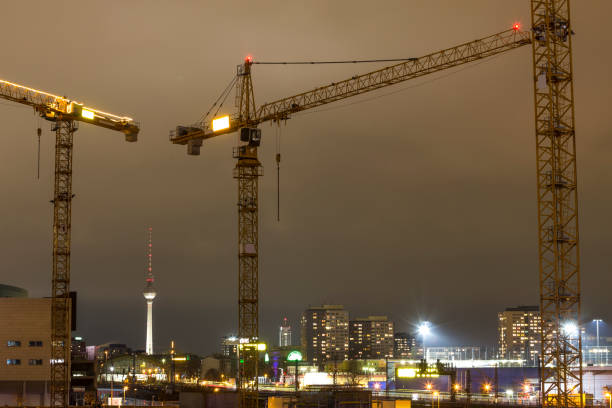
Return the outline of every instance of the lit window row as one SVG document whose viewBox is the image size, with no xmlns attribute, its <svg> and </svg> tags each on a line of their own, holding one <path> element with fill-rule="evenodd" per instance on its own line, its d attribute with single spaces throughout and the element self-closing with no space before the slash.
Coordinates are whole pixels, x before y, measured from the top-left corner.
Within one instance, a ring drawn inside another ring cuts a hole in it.
<svg viewBox="0 0 612 408">
<path fill-rule="evenodd" d="M 7 342 L 7 346 L 10 347 L 21 347 L 21 341 L 17 340 L 8 340 Z M 42 347 L 43 343 L 42 341 L 29 341 L 28 344 L 29 347 Z"/>
</svg>

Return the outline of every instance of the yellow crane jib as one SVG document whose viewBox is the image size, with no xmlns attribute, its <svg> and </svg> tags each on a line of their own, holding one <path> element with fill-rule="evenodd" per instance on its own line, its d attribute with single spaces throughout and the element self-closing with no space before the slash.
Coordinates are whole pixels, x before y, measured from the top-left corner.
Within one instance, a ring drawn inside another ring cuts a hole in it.
<svg viewBox="0 0 612 408">
<path fill-rule="evenodd" d="M 254 127 L 263 122 L 289 119 L 291 114 L 314 108 L 409 80 L 441 71 L 499 54 L 517 48 L 531 44 L 532 36 L 530 31 L 521 31 L 519 25 L 514 25 L 511 29 L 476 40 L 393 65 L 384 68 L 327 85 L 305 92 L 261 105 L 255 109 L 255 115 L 249 119 L 248 124 L 238 113 L 215 118 L 209 123 L 190 126 L 177 126 L 176 130 L 170 132 L 170 141 L 175 144 L 188 145 L 188 155 L 199 155 L 200 147 L 205 139 L 235 132 L 244 127 Z M 253 64 L 252 60 L 246 59 L 245 65 Z"/>
<path fill-rule="evenodd" d="M 71 120 L 85 122 L 124 133 L 128 142 L 135 142 L 140 129 L 138 124 L 131 117 L 119 116 L 83 105 L 84 104 L 56 95 L 4 80 L 0 80 L 0 98 L 33 107 L 41 116 L 48 120 L 55 121 L 59 119 L 64 120 Z"/>
</svg>

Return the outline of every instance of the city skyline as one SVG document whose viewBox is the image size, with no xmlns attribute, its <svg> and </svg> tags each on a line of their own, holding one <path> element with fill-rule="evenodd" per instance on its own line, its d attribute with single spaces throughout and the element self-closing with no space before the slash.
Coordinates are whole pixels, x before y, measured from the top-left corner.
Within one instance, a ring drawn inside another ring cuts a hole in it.
<svg viewBox="0 0 612 408">
<path fill-rule="evenodd" d="M 243 37 L 216 21 L 202 28 L 196 23 L 215 10 L 185 3 L 179 10 L 156 4 L 143 18 L 142 3 L 125 4 L 122 8 L 94 6 L 93 11 L 44 4 L 32 19 L 32 30 L 21 37 L 31 52 L 14 42 L 7 45 L 2 77 L 90 101 L 95 106 L 129 114 L 143 123 L 139 143 L 126 145 L 120 136 L 84 126 L 75 135 L 72 271 L 71 288 L 79 293 L 81 324 L 94 319 L 99 323 L 78 333 L 97 344 L 120 339 L 144 346 L 142 287 L 142 253 L 142 226 L 152 222 L 156 228 L 156 268 L 169 272 L 154 283 L 163 296 L 155 300 L 155 345 L 165 350 L 173 338 L 183 348 L 204 352 L 215 348 L 218 337 L 235 331 L 237 264 L 235 184 L 231 174 L 233 137 L 208 143 L 199 158 L 187 158 L 183 149 L 168 144 L 168 132 L 178 124 L 195 122 L 219 93 L 219 83 L 231 79 L 236 65 L 249 53 L 262 60 L 417 56 L 505 29 L 515 21 L 529 21 L 528 3 L 475 1 L 460 10 L 449 1 L 429 2 L 412 15 L 411 5 L 397 1 L 374 18 L 364 10 L 352 9 L 344 2 L 310 10 L 296 4 L 274 3 L 237 17 L 237 22 L 252 21 L 257 35 Z M 276 222 L 274 164 L 275 127 L 263 126 L 262 162 L 269 173 L 261 183 L 261 334 L 275 339 L 279 320 L 286 315 L 294 323 L 307 304 L 342 303 L 354 315 L 385 314 L 404 332 L 422 320 L 434 321 L 442 338 L 468 345 L 481 338 L 494 345 L 496 312 L 510 305 L 538 303 L 537 248 L 530 53 L 523 49 L 385 97 L 319 113 L 298 115 L 282 127 L 281 222 Z M 607 77 L 608 56 L 599 52 L 610 47 L 610 40 L 598 32 L 610 10 L 609 1 L 574 5 L 580 194 L 584 315 L 612 321 L 606 300 L 612 266 L 605 237 L 612 225 L 606 212 L 612 202 L 605 175 L 609 173 L 610 121 L 606 114 L 611 85 Z M 48 123 L 42 120 L 41 179 L 35 180 L 37 118 L 27 109 L 2 105 L 1 113 L 8 144 L 1 157 L 6 198 L 0 205 L 5 215 L 0 253 L 3 260 L 2 282 L 29 289 L 32 297 L 50 296 L 52 143 Z M 371 69 L 353 65 L 338 67 L 254 67 L 255 100 L 259 103 Z M 40 42 L 51 18 L 63 23 L 53 28 L 68 49 L 87 50 L 88 59 L 76 52 L 58 57 Z M 30 15 L 27 4 L 7 4 L 10 15 Z M 307 38 L 301 33 L 316 24 L 323 31 Z M 68 35 L 58 27 L 69 24 L 83 36 Z M 279 24 L 271 10 L 293 15 Z M 120 52 L 122 62 L 99 63 Z M 7 21 L 7 29 L 19 31 L 18 21 Z M 225 36 L 222 45 L 212 39 L 220 30 Z M 64 67 L 41 71 L 41 58 L 51 67 Z M 166 21 L 174 12 L 187 20 Z M 133 21 L 144 19 L 143 26 L 135 31 Z M 375 28 L 384 23 L 388 30 L 381 34 Z M 181 321 L 198 323 L 188 330 Z M 175 64 L 184 57 L 190 64 Z M 484 320 L 491 328 L 479 328 Z"/>
</svg>

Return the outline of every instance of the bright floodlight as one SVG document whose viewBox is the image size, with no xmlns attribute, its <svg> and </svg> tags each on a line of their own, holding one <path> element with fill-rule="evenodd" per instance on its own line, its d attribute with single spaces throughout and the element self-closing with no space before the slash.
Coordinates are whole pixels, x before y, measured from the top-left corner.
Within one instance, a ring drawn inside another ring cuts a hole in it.
<svg viewBox="0 0 612 408">
<path fill-rule="evenodd" d="M 83 117 L 87 119 L 93 120 L 95 115 L 94 112 L 86 109 L 82 109 L 81 113 L 82 117 Z"/>
<path fill-rule="evenodd" d="M 424 321 L 426 322 L 422 322 L 418 327 L 418 333 L 422 336 L 429 336 L 427 335 L 431 334 L 431 326 L 430 322 Z"/>
<path fill-rule="evenodd" d="M 213 119 L 212 124 L 212 129 L 214 132 L 222 130 L 227 129 L 230 127 L 230 120 L 229 115 L 225 115 L 227 116 L 224 116 Z"/>
<path fill-rule="evenodd" d="M 568 336 L 573 336 L 577 335 L 579 330 L 577 325 L 576 322 L 572 321 L 567 321 L 562 324 L 562 328 L 561 328 L 563 333 Z"/>
</svg>

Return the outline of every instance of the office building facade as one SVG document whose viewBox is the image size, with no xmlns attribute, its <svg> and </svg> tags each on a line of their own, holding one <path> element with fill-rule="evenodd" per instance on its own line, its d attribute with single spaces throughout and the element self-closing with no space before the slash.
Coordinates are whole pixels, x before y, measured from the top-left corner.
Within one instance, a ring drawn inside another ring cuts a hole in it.
<svg viewBox="0 0 612 408">
<path fill-rule="evenodd" d="M 279 329 L 279 347 L 287 347 L 292 345 L 292 331 L 287 318 L 285 317 Z"/>
<path fill-rule="evenodd" d="M 0 405 L 17 406 L 44 406 L 49 404 L 51 345 L 51 299 L 36 299 L 20 297 L 6 297 L 0 299 Z"/>
<path fill-rule="evenodd" d="M 394 345 L 393 354 L 394 358 L 401 358 L 405 359 L 412 358 L 416 355 L 417 347 L 417 341 L 415 336 L 405 332 L 399 332 L 394 334 Z"/>
</svg>

